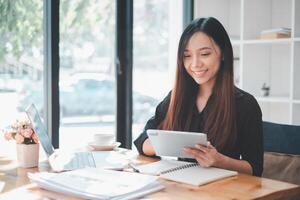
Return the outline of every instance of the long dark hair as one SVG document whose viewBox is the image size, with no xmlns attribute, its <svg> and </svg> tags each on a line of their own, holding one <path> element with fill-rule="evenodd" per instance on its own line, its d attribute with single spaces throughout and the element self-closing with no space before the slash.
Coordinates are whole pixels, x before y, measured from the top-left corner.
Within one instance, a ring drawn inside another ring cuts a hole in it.
<svg viewBox="0 0 300 200">
<path fill-rule="evenodd" d="M 184 58 L 184 51 L 188 42 L 193 34 L 197 32 L 203 32 L 212 39 L 217 44 L 221 51 L 221 63 L 216 76 L 216 81 L 209 102 L 209 110 L 204 125 L 204 132 L 207 133 L 208 139 L 218 150 L 226 150 L 235 142 L 236 136 L 235 106 L 233 72 L 233 49 L 228 35 L 222 24 L 216 19 L 212 17 L 207 18 L 201 18 L 193 20 L 185 29 L 180 39 L 177 56 L 177 66 L 175 82 L 172 92 L 167 114 L 164 120 L 160 125 L 159 128 L 169 130 L 188 131 L 191 125 L 193 110 L 199 89 L 199 86 L 187 72 L 184 66 L 183 60 Z"/>
</svg>

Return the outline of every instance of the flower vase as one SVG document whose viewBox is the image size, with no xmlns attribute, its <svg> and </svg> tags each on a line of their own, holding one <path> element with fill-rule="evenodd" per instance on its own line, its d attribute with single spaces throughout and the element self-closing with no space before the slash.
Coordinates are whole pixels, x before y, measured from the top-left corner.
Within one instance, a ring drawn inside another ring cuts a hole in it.
<svg viewBox="0 0 300 200">
<path fill-rule="evenodd" d="M 39 144 L 17 144 L 17 159 L 19 166 L 20 167 L 27 168 L 34 167 L 38 166 L 39 160 Z"/>
</svg>

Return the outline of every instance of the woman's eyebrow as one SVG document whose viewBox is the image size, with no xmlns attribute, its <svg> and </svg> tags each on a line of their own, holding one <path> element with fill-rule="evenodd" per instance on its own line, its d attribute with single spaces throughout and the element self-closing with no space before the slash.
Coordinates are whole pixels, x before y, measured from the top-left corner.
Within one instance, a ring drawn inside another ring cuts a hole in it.
<svg viewBox="0 0 300 200">
<path fill-rule="evenodd" d="M 206 50 L 211 50 L 213 48 L 209 47 L 202 47 L 195 50 L 199 51 Z M 186 49 L 185 48 L 184 52 L 188 52 L 190 50 Z"/>
</svg>

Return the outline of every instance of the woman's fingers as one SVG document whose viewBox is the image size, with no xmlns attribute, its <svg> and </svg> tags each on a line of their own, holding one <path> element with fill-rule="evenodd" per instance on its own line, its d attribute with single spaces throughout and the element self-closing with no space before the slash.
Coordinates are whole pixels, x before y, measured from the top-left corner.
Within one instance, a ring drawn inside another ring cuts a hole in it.
<svg viewBox="0 0 300 200">
<path fill-rule="evenodd" d="M 194 146 L 196 147 L 195 148 L 205 153 L 209 152 L 208 151 L 208 148 L 202 145 L 198 144 Z"/>
<path fill-rule="evenodd" d="M 208 140 L 207 144 L 207 148 L 211 149 L 215 149 L 215 148 Z"/>
<path fill-rule="evenodd" d="M 198 152 L 199 151 L 193 148 L 187 147 L 186 146 L 183 150 L 187 153 L 193 155 L 193 156 L 197 154 Z"/>
<path fill-rule="evenodd" d="M 188 154 L 192 155 L 195 159 L 203 161 L 207 160 L 207 156 L 205 156 L 205 153 L 197 149 L 193 148 L 184 148 L 184 151 Z"/>
<path fill-rule="evenodd" d="M 188 147 L 184 148 L 184 151 L 194 157 L 197 161 L 202 167 L 208 167 L 213 166 L 216 160 L 216 154 L 217 152 L 214 146 L 209 143 L 211 142 L 208 142 L 206 146 L 199 144 L 195 145 L 195 147 Z"/>
</svg>

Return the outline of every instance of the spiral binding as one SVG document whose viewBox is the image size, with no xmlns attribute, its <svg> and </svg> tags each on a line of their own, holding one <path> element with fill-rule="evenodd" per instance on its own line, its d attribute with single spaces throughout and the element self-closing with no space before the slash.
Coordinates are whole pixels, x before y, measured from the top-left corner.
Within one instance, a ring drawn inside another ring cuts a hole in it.
<svg viewBox="0 0 300 200">
<path fill-rule="evenodd" d="M 189 163 L 191 164 L 187 164 L 173 168 L 166 170 L 161 172 L 160 174 L 165 174 L 180 170 L 187 168 L 194 167 L 194 166 L 198 166 L 200 164 L 196 163 Z"/>
</svg>

